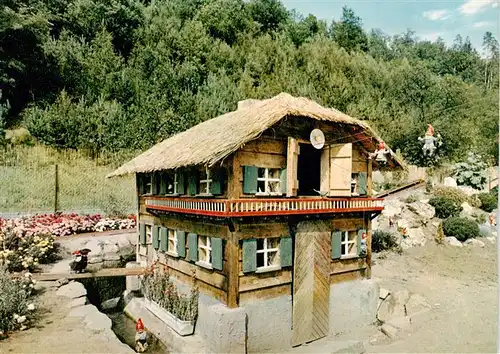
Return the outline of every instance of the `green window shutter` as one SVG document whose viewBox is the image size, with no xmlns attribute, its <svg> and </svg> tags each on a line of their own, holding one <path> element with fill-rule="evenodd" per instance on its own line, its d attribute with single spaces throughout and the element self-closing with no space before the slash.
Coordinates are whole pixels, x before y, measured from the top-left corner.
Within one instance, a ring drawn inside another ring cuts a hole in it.
<svg viewBox="0 0 500 354">
<path fill-rule="evenodd" d="M 223 270 L 223 240 L 220 238 L 212 237 L 211 240 L 211 250 L 212 254 L 211 255 L 213 268 L 217 269 L 218 270 Z"/>
<path fill-rule="evenodd" d="M 160 177 L 158 173 L 154 172 L 152 174 L 151 172 L 152 180 L 152 193 L 153 195 L 157 195 L 159 191 L 158 188 L 158 181 L 159 177 Z"/>
<path fill-rule="evenodd" d="M 243 271 L 244 273 L 256 271 L 257 267 L 257 258 L 256 254 L 257 248 L 257 239 L 250 239 L 248 240 L 243 240 L 243 246 L 242 250 L 243 256 Z"/>
<path fill-rule="evenodd" d="M 161 227 L 160 234 L 160 251 L 166 252 L 168 249 L 168 229 L 165 227 Z"/>
<path fill-rule="evenodd" d="M 177 175 L 177 194 L 181 195 L 185 194 L 185 183 L 184 172 L 179 170 L 176 171 Z"/>
<path fill-rule="evenodd" d="M 286 169 L 282 169 L 280 173 L 280 189 L 282 194 L 286 194 L 287 192 L 287 169 L 285 168 Z"/>
<path fill-rule="evenodd" d="M 283 267 L 287 267 L 292 266 L 293 262 L 292 255 L 292 238 L 290 237 L 284 237 L 280 239 L 280 256 L 281 266 Z"/>
<path fill-rule="evenodd" d="M 253 166 L 243 166 L 244 172 L 243 188 L 243 192 L 246 194 L 256 194 L 257 192 L 257 183 L 258 171 L 257 167 Z"/>
<path fill-rule="evenodd" d="M 367 232 L 366 231 L 365 229 L 359 229 L 357 232 L 357 255 L 360 257 L 362 257 L 366 255 L 366 249 L 364 250 L 362 250 L 362 235 Z M 366 246 L 366 243 L 365 244 Z"/>
<path fill-rule="evenodd" d="M 193 170 L 189 172 L 188 179 L 188 194 L 192 196 L 196 195 L 197 193 L 197 180 L 198 180 L 196 171 Z"/>
<path fill-rule="evenodd" d="M 154 225 L 152 231 L 153 235 L 152 236 L 153 238 L 152 242 L 154 250 L 159 248 L 159 231 L 160 227 L 156 225 Z"/>
<path fill-rule="evenodd" d="M 189 246 L 188 255 L 188 259 L 195 262 L 198 261 L 198 235 L 194 233 L 188 233 L 188 248 Z"/>
<path fill-rule="evenodd" d="M 159 194 L 164 195 L 167 193 L 167 180 L 168 176 L 167 173 L 159 173 L 160 184 L 159 193 Z"/>
<path fill-rule="evenodd" d="M 146 232 L 145 223 L 140 223 L 139 226 L 139 241 L 141 245 L 146 245 Z"/>
<path fill-rule="evenodd" d="M 341 247 L 342 231 L 334 231 L 333 233 L 332 231 L 331 250 L 331 258 L 334 259 L 340 259 L 341 257 Z"/>
<path fill-rule="evenodd" d="M 137 173 L 139 174 L 136 174 L 137 181 L 137 185 L 139 192 L 140 196 L 141 195 L 145 193 L 145 181 L 144 176 L 145 175 Z"/>
<path fill-rule="evenodd" d="M 177 253 L 179 257 L 184 258 L 185 258 L 186 254 L 186 244 L 185 231 L 176 231 L 177 239 Z"/>
<path fill-rule="evenodd" d="M 223 194 L 224 186 L 224 179 L 225 175 L 224 170 L 223 168 L 216 168 L 211 171 L 212 175 L 211 192 L 211 194 L 218 195 Z"/>
<path fill-rule="evenodd" d="M 367 173 L 365 172 L 360 172 L 358 175 L 358 193 L 361 195 L 366 195 L 367 193 Z"/>
</svg>

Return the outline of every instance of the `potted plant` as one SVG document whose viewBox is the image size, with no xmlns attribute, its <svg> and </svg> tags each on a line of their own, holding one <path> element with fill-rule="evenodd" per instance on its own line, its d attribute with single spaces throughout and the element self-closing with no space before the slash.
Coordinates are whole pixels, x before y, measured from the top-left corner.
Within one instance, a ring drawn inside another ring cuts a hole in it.
<svg viewBox="0 0 500 354">
<path fill-rule="evenodd" d="M 152 271 L 144 276 L 142 280 L 142 289 L 145 299 L 145 305 L 147 309 L 164 322 L 177 333 L 182 336 L 193 335 L 198 309 L 198 291 L 195 285 L 190 292 L 186 294 L 179 291 L 170 278 L 167 270 L 162 267 L 158 267 L 153 264 Z"/>
</svg>

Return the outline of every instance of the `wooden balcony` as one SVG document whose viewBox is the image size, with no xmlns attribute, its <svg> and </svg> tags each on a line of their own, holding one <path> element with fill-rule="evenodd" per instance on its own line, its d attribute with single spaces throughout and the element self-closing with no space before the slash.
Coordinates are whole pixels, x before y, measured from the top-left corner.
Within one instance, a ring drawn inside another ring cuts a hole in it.
<svg viewBox="0 0 500 354">
<path fill-rule="evenodd" d="M 327 214 L 361 212 L 380 213 L 384 208 L 383 203 L 383 199 L 379 198 L 294 198 L 272 199 L 248 199 L 226 200 L 195 198 L 179 198 L 157 197 L 151 196 L 145 198 L 145 203 L 147 210 L 169 212 L 218 217 L 273 216 L 286 215 Z"/>
</svg>

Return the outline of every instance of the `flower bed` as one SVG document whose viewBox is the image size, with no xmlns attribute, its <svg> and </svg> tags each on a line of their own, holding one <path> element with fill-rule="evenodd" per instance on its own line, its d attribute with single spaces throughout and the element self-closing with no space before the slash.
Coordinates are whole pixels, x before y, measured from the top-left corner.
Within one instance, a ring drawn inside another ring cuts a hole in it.
<svg viewBox="0 0 500 354">
<path fill-rule="evenodd" d="M 142 280 L 142 289 L 146 302 L 146 307 L 155 315 L 175 331 L 182 336 L 194 334 L 194 327 L 198 312 L 198 291 L 195 285 L 189 294 L 184 294 L 178 291 L 170 278 L 167 269 L 153 265 L 152 272 L 145 275 Z"/>
<path fill-rule="evenodd" d="M 88 215 L 78 215 L 74 214 L 44 214 L 28 217 L 24 217 L 12 219 L 0 219 L 0 232 L 7 227 L 11 228 L 15 234 L 20 237 L 43 234 L 50 234 L 54 236 L 59 237 L 88 232 L 100 232 L 110 230 L 118 230 L 135 228 L 136 224 L 136 219 L 134 215 L 130 216 L 125 219 L 116 219 L 102 218 L 100 214 Z"/>
<path fill-rule="evenodd" d="M 34 280 L 32 280 L 30 274 L 26 272 L 25 277 L 19 278 L 12 278 L 6 268 L 0 266 L 0 338 L 7 336 L 9 331 L 22 330 L 31 326 L 36 318 L 36 306 L 34 302 Z"/>
</svg>

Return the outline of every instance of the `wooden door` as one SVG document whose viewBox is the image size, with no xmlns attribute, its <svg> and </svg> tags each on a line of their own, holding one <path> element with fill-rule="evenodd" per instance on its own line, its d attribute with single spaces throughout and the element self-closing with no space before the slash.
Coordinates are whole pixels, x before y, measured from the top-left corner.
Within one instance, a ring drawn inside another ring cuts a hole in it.
<svg viewBox="0 0 500 354">
<path fill-rule="evenodd" d="M 296 346 L 327 336 L 329 329 L 329 294 L 330 286 L 329 282 L 330 268 L 330 234 L 328 222 L 320 221 L 305 221 L 298 224 L 295 239 L 295 249 L 293 283 L 292 346 Z"/>
<path fill-rule="evenodd" d="M 297 196 L 298 186 L 297 172 L 298 170 L 298 156 L 300 153 L 300 147 L 298 141 L 294 138 L 290 137 L 288 138 L 287 159 L 287 189 L 286 193 L 287 197 Z"/>
<path fill-rule="evenodd" d="M 326 192 L 327 190 L 329 196 L 351 196 L 352 161 L 352 146 L 351 142 L 346 144 L 335 144 L 324 148 L 321 157 L 321 190 Z"/>
</svg>

